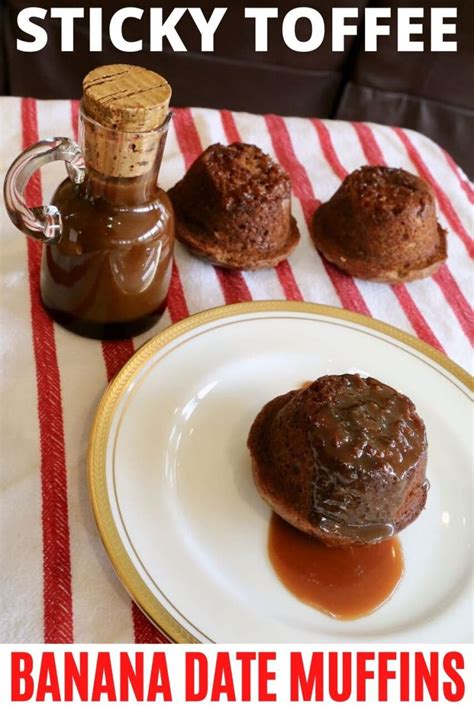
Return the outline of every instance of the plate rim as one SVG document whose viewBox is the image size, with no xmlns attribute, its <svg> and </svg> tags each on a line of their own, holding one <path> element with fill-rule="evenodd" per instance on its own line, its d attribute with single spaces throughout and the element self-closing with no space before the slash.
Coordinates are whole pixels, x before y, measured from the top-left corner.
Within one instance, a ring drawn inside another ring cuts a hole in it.
<svg viewBox="0 0 474 711">
<path fill-rule="evenodd" d="M 314 303 L 277 300 L 253 301 L 219 306 L 199 312 L 165 328 L 140 347 L 108 385 L 98 403 L 89 438 L 87 461 L 87 475 L 89 495 L 96 526 L 110 562 L 121 583 L 138 606 L 151 622 L 161 630 L 173 643 L 200 643 L 199 639 L 186 630 L 150 591 L 136 569 L 123 544 L 115 522 L 107 493 L 105 459 L 110 426 L 118 404 L 136 374 L 149 359 L 163 348 L 184 334 L 202 325 L 233 316 L 265 312 L 288 312 L 328 316 L 342 321 L 355 323 L 391 337 L 416 350 L 445 369 L 473 393 L 474 389 L 474 377 L 444 354 L 416 337 L 382 321 L 338 307 Z"/>
</svg>

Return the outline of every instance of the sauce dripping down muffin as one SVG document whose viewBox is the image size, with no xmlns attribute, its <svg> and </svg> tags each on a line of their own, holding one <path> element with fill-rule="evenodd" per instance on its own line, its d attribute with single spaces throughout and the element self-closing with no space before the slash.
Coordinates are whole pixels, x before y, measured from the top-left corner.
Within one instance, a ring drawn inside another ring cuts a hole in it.
<svg viewBox="0 0 474 711">
<path fill-rule="evenodd" d="M 426 478 L 427 444 L 424 424 L 410 399 L 375 379 L 346 374 L 321 377 L 308 387 L 279 396 L 266 404 L 253 423 L 248 440 L 256 486 L 264 500 L 286 521 L 302 531 L 318 538 L 329 545 L 348 545 L 372 543 L 391 537 L 415 520 L 425 506 L 428 487 Z"/>
</svg>

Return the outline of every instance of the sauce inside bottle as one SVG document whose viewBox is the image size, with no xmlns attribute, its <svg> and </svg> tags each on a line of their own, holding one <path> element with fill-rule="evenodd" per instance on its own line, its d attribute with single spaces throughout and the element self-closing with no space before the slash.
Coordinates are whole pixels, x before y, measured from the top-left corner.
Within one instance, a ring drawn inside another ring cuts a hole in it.
<svg viewBox="0 0 474 711">
<path fill-rule="evenodd" d="M 316 539 L 301 532 L 273 513 L 269 529 L 268 546 L 269 558 L 281 582 L 300 600 L 326 614 L 341 620 L 349 620 L 366 616 L 382 605 L 391 595 L 397 586 L 404 572 L 403 550 L 397 537 L 390 538 L 374 544 L 345 547 L 328 547 Z"/>
<path fill-rule="evenodd" d="M 67 179 L 59 186 L 52 200 L 62 213 L 63 230 L 60 242 L 44 250 L 41 285 L 43 304 L 55 320 L 76 333 L 94 338 L 121 338 L 133 336 L 151 327 L 165 309 L 170 278 L 174 236 L 174 221 L 172 208 L 167 194 L 156 185 L 157 170 L 152 170 L 149 175 L 132 178 L 106 178 L 89 169 L 85 182 L 77 186 Z"/>
</svg>

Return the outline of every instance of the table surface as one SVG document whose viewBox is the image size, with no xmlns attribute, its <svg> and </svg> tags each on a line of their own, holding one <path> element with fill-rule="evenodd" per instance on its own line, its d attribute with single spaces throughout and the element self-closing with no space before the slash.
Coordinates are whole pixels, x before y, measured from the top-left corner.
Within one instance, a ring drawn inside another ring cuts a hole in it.
<svg viewBox="0 0 474 711">
<path fill-rule="evenodd" d="M 39 244 L 21 237 L 0 208 L 1 440 L 0 558 L 1 580 L 0 641 L 5 642 L 157 642 L 165 640 L 134 606 L 116 578 L 99 540 L 89 505 L 86 480 L 87 441 L 94 411 L 106 384 L 140 345 L 164 327 L 191 314 L 223 303 L 261 299 L 294 299 L 340 306 L 380 319 L 415 335 L 439 349 L 466 369 L 472 366 L 472 219 L 473 187 L 443 149 L 416 132 L 377 125 L 253 115 L 203 109 L 177 109 L 172 122 L 160 176 L 162 187 L 171 188 L 207 144 L 241 140 L 253 143 L 275 156 L 293 179 L 293 211 L 303 237 L 294 254 L 278 268 L 255 273 L 227 273 L 197 260 L 177 245 L 168 308 L 157 327 L 134 340 L 110 343 L 82 339 L 53 324 L 42 310 L 39 299 Z M 436 193 L 439 221 L 448 231 L 448 262 L 433 277 L 410 284 L 392 286 L 353 280 L 321 261 L 309 238 L 308 226 L 315 209 L 335 192 L 345 174 L 364 164 L 384 164 L 404 168 L 429 180 Z M 40 137 L 77 135 L 78 105 L 74 102 L 0 98 L 0 173 L 3 177 L 13 157 Z M 32 204 L 44 204 L 64 174 L 64 165 L 55 163 L 34 177 L 27 192 Z"/>
</svg>

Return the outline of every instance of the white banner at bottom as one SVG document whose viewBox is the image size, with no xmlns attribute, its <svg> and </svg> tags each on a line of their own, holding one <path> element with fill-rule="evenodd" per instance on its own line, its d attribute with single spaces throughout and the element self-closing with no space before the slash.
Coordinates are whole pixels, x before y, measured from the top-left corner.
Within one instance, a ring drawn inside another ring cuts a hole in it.
<svg viewBox="0 0 474 711">
<path fill-rule="evenodd" d="M 44 709 L 101 707 L 136 708 L 160 705 L 171 709 L 189 706 L 205 709 L 215 708 L 217 703 L 225 703 L 236 709 L 271 708 L 279 709 L 299 705 L 321 708 L 345 705 L 345 709 L 370 709 L 381 706 L 386 710 L 437 708 L 474 708 L 473 675 L 474 645 L 327 645 L 3 645 L 0 649 L 0 710 L 20 708 L 37 704 Z"/>
</svg>

